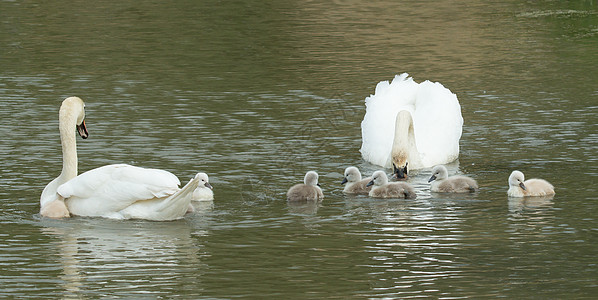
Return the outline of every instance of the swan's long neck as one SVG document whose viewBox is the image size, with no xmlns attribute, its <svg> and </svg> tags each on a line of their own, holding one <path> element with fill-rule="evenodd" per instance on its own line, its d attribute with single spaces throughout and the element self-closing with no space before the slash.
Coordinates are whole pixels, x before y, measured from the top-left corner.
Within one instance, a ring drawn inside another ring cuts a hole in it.
<svg viewBox="0 0 598 300">
<path fill-rule="evenodd" d="M 78 168 L 76 142 L 76 133 L 75 129 L 76 127 L 77 117 L 70 110 L 61 108 L 59 115 L 59 127 L 63 157 L 63 164 L 62 171 L 59 177 L 63 183 L 77 176 Z"/>
<path fill-rule="evenodd" d="M 70 213 L 63 200 L 64 200 L 57 192 L 58 187 L 69 180 L 77 176 L 77 168 L 76 135 L 75 130 L 79 116 L 82 111 L 83 103 L 81 99 L 74 97 L 69 97 L 63 101 L 59 111 L 59 128 L 63 157 L 63 167 L 60 175 L 49 183 L 44 189 L 40 198 L 40 215 L 47 217 L 56 218 L 69 217 Z"/>
<path fill-rule="evenodd" d="M 392 161 L 396 166 L 398 168 L 404 167 L 408 161 L 415 159 L 418 153 L 415 141 L 415 137 L 413 125 L 413 120 L 410 112 L 403 110 L 397 114 L 395 126 L 395 132 L 391 154 Z"/>
</svg>

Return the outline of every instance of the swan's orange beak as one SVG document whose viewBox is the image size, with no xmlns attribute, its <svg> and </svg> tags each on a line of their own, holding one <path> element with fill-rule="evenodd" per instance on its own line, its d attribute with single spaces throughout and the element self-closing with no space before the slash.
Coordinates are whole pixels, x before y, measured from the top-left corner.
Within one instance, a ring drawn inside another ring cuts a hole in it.
<svg viewBox="0 0 598 300">
<path fill-rule="evenodd" d="M 79 125 L 75 126 L 77 127 L 77 130 L 80 136 L 84 139 L 88 138 L 88 132 L 86 128 L 85 122 L 83 119 L 83 122 Z"/>
</svg>

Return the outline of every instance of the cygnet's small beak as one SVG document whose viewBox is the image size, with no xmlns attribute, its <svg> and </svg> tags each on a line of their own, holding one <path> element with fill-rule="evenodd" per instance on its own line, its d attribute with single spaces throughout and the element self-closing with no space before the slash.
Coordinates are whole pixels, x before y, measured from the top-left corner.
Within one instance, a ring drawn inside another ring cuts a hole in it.
<svg viewBox="0 0 598 300">
<path fill-rule="evenodd" d="M 320 183 L 315 184 L 319 187 L 321 187 Z"/>
<path fill-rule="evenodd" d="M 208 188 L 213 189 L 212 185 L 208 182 L 207 182 L 203 185 Z"/>
<path fill-rule="evenodd" d="M 436 176 L 434 175 L 433 175 L 429 178 L 428 183 L 429 183 L 435 180 L 436 180 Z"/>
<path fill-rule="evenodd" d="M 520 182 L 519 186 L 524 190 L 528 189 L 526 188 L 523 182 Z"/>
<path fill-rule="evenodd" d="M 374 181 L 372 180 L 366 184 L 366 188 L 367 187 L 374 185 Z"/>
<path fill-rule="evenodd" d="M 79 134 L 83 139 L 87 139 L 88 137 L 88 132 L 86 128 L 85 122 L 83 119 L 83 122 L 79 125 L 76 126 L 77 130 Z"/>
<path fill-rule="evenodd" d="M 348 181 L 346 177 L 344 178 L 343 179 L 341 183 L 341 185 L 347 183 Z"/>
</svg>

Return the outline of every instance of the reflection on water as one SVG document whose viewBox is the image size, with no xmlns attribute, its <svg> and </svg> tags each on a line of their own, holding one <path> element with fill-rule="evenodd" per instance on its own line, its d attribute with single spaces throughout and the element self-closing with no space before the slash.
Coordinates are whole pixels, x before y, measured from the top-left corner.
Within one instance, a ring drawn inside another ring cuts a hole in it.
<svg viewBox="0 0 598 300">
<path fill-rule="evenodd" d="M 355 298 L 434 298 L 529 297 L 574 298 L 594 297 L 597 286 L 596 249 L 598 114 L 596 30 L 598 23 L 595 1 L 470 3 L 440 2 L 313 1 L 268 3 L 219 1 L 163 3 L 102 2 L 96 5 L 58 1 L 42 3 L 0 1 L 0 49 L 2 64 L 0 71 L 0 226 L 1 297 L 68 298 Z M 465 174 L 477 180 L 481 191 L 463 196 L 430 193 L 428 168 L 411 173 L 410 183 L 418 190 L 416 200 L 381 200 L 343 195 L 340 183 L 344 168 L 354 164 L 367 176 L 380 168 L 362 161 L 359 152 L 364 101 L 378 82 L 407 71 L 418 81 L 439 81 L 458 95 L 465 120 L 458 161 L 447 166 L 450 174 Z M 115 162 L 169 170 L 185 181 L 198 172 L 209 173 L 216 201 L 195 204 L 196 212 L 182 220 L 166 223 L 76 218 L 57 222 L 38 218 L 41 189 L 59 173 L 61 161 L 56 115 L 61 100 L 75 94 L 85 99 L 90 139 L 78 141 L 80 172 Z M 553 198 L 507 199 L 507 177 L 515 169 L 552 182 L 557 192 Z M 309 170 L 317 170 L 326 199 L 319 205 L 288 205 L 284 193 Z"/>
<path fill-rule="evenodd" d="M 531 211 L 543 211 L 550 210 L 553 206 L 553 201 L 554 195 L 549 196 L 529 197 L 520 198 L 516 198 L 508 197 L 508 204 L 509 212 L 514 216 L 523 216 L 526 212 Z"/>
<path fill-rule="evenodd" d="M 461 230 L 463 221 L 459 216 L 463 213 L 449 206 L 439 210 L 433 204 L 424 202 L 415 204 L 408 201 L 377 201 L 370 204 L 372 208 L 380 213 L 375 226 L 367 235 L 366 240 L 369 245 L 365 247 L 370 254 L 370 276 L 374 279 L 372 282 L 374 295 L 393 297 L 405 297 L 416 296 L 426 290 L 426 286 L 433 286 L 437 282 L 441 282 L 443 278 L 450 278 L 464 271 L 458 267 L 461 259 L 450 249 L 461 248 L 465 238 Z"/>
<path fill-rule="evenodd" d="M 289 212 L 295 214 L 311 215 L 315 215 L 317 213 L 318 209 L 321 205 L 320 203 L 316 202 L 288 202 L 287 205 L 288 203 Z"/>
<path fill-rule="evenodd" d="M 192 237 L 191 229 L 182 222 L 151 223 L 139 222 L 110 222 L 95 220 L 78 219 L 75 224 L 63 224 L 65 222 L 49 221 L 47 226 L 41 228 L 42 233 L 57 237 L 53 243 L 60 258 L 59 262 L 63 269 L 61 277 L 65 295 L 74 297 L 87 292 L 88 288 L 98 285 L 113 295 L 132 296 L 136 294 L 147 295 L 158 295 L 170 292 L 177 287 L 162 283 L 165 279 L 182 276 L 186 280 L 201 285 L 202 268 L 206 267 L 202 260 L 209 255 Z M 103 294 L 91 293 L 99 297 Z M 197 236 L 198 232 L 193 232 L 193 236 Z M 185 278 L 192 274 L 193 278 Z"/>
</svg>

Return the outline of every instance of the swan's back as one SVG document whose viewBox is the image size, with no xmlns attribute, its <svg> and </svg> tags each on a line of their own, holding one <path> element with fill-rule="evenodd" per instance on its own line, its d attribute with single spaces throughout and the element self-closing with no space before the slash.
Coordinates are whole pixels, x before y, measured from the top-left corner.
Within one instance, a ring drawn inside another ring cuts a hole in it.
<svg viewBox="0 0 598 300">
<path fill-rule="evenodd" d="M 454 161 L 459 155 L 459 140 L 461 136 L 463 120 L 459 103 L 456 95 L 439 83 L 425 81 L 419 84 L 415 82 L 404 73 L 396 76 L 392 82 L 382 81 L 377 85 L 375 94 L 366 98 L 366 113 L 361 125 L 362 133 L 362 146 L 360 151 L 364 159 L 374 164 L 389 168 L 391 167 L 390 155 L 393 142 L 396 116 L 400 110 L 406 110 L 412 115 L 417 148 L 420 154 L 421 165 L 410 165 L 410 169 L 418 169 Z"/>
<path fill-rule="evenodd" d="M 116 164 L 100 167 L 83 173 L 60 186 L 56 192 L 65 198 L 65 202 L 70 212 L 75 215 L 86 216 L 109 216 L 124 209 L 138 201 L 167 198 L 180 190 L 179 186 L 180 182 L 174 174 L 163 170 L 142 168 L 123 164 Z"/>
</svg>

